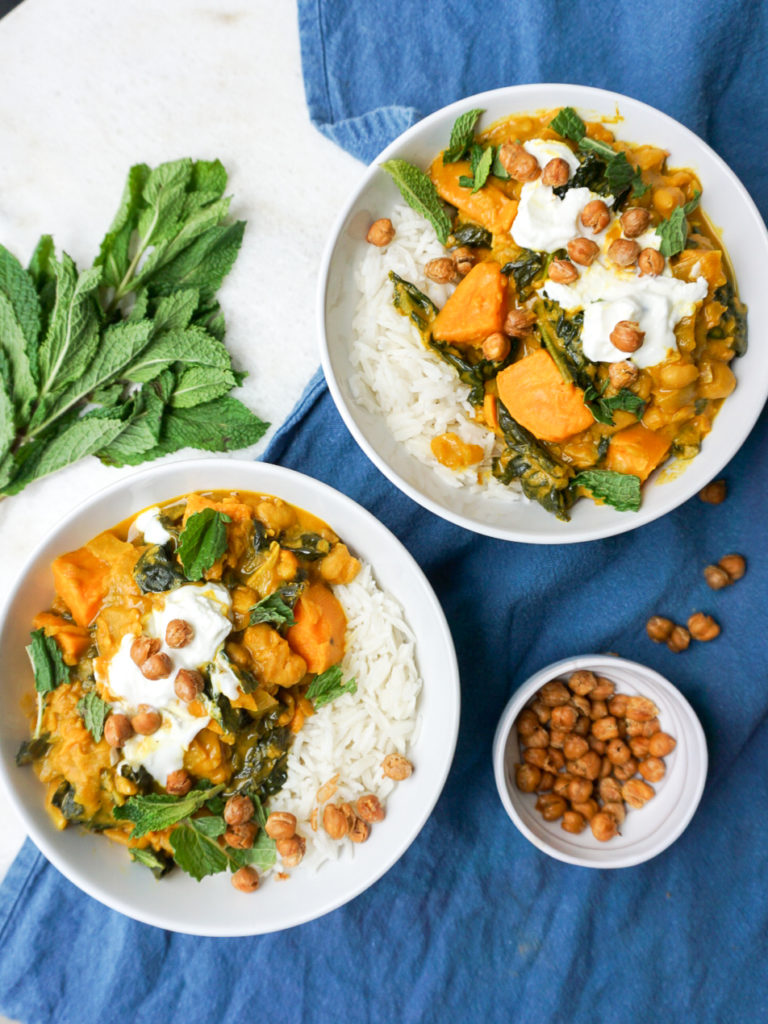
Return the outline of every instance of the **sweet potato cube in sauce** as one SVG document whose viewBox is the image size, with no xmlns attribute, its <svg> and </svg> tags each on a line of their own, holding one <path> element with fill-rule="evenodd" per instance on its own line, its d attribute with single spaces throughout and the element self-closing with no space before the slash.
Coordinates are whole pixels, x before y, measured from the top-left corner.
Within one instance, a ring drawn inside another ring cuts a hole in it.
<svg viewBox="0 0 768 1024">
<path fill-rule="evenodd" d="M 564 381 L 553 360 L 545 349 L 540 349 L 514 363 L 498 374 L 497 379 L 499 397 L 513 418 L 538 438 L 545 441 L 560 442 L 588 428 L 595 420 L 585 404 L 583 391 L 571 383 Z"/>
<path fill-rule="evenodd" d="M 506 309 L 507 282 L 498 263 L 491 261 L 484 261 L 474 266 L 448 299 L 432 325 L 432 333 L 436 339 L 455 343 L 480 345 L 490 335 L 502 330 Z"/>
</svg>

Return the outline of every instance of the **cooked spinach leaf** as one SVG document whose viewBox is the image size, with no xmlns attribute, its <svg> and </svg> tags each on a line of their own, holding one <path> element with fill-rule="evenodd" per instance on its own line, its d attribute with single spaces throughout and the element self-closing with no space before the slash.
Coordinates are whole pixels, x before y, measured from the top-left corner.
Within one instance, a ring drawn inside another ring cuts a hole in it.
<svg viewBox="0 0 768 1024">
<path fill-rule="evenodd" d="M 606 163 L 595 153 L 590 152 L 579 155 L 580 163 L 577 169 L 565 184 L 553 188 L 553 192 L 561 198 L 572 188 L 586 187 L 595 193 L 602 194 L 605 184 Z"/>
<path fill-rule="evenodd" d="M 502 268 L 502 273 L 506 275 L 512 275 L 515 283 L 519 301 L 524 301 L 530 293 L 529 287 L 539 274 L 544 270 L 546 258 L 545 254 L 524 249 L 522 256 L 518 260 L 507 262 Z"/>
<path fill-rule="evenodd" d="M 568 512 L 575 499 L 570 487 L 572 472 L 568 467 L 561 465 L 551 458 L 542 444 L 532 434 L 513 419 L 500 400 L 497 406 L 500 426 L 503 433 L 506 446 L 502 454 L 493 461 L 493 475 L 504 484 L 510 484 L 514 479 L 519 480 L 524 493 L 529 498 L 538 502 L 547 510 L 563 521 L 569 521 Z"/>
<path fill-rule="evenodd" d="M 66 820 L 72 823 L 83 823 L 85 812 L 84 807 L 75 801 L 75 788 L 65 779 L 58 787 L 51 799 L 51 804 L 59 809 Z"/>
<path fill-rule="evenodd" d="M 708 337 L 715 338 L 733 337 L 732 347 L 736 356 L 741 356 L 746 353 L 748 346 L 747 309 L 738 297 L 732 284 L 728 282 L 715 291 L 715 300 L 727 307 L 722 316 L 719 324 L 708 332 Z"/>
<path fill-rule="evenodd" d="M 174 863 L 173 859 L 163 852 L 159 852 L 149 847 L 145 848 L 129 848 L 130 855 L 133 860 L 149 868 L 157 879 L 161 879 L 173 869 Z"/>
<path fill-rule="evenodd" d="M 491 232 L 477 224 L 467 222 L 456 227 L 452 233 L 457 245 L 475 248 L 482 247 L 490 248 L 492 245 L 492 237 Z"/>
<path fill-rule="evenodd" d="M 154 790 L 154 779 L 142 764 L 135 769 L 124 763 L 119 767 L 119 774 L 133 783 L 137 788 L 139 795 L 146 795 Z"/>
<path fill-rule="evenodd" d="M 246 729 L 239 733 L 232 756 L 233 774 L 228 785 L 228 792 L 246 791 L 251 798 L 254 794 L 262 801 L 281 789 L 285 782 L 287 754 L 291 738 L 289 727 L 277 725 L 278 712 L 275 711 L 255 721 Z"/>
<path fill-rule="evenodd" d="M 15 762 L 17 766 L 29 765 L 44 755 L 51 746 L 49 733 L 45 733 L 35 738 L 28 740 L 22 742 L 15 757 Z"/>
<path fill-rule="evenodd" d="M 194 581 L 202 579 L 204 572 L 211 568 L 226 550 L 227 544 L 226 524 L 231 522 L 231 517 L 211 508 L 204 508 L 200 512 L 190 515 L 178 538 L 178 555 L 188 579 Z"/>
<path fill-rule="evenodd" d="M 421 291 L 414 285 L 398 276 L 394 271 L 390 271 L 389 278 L 393 283 L 394 287 L 393 303 L 398 312 L 407 317 L 414 323 L 426 344 L 428 340 L 430 326 L 438 314 L 438 310 L 434 303 Z"/>
<path fill-rule="evenodd" d="M 587 152 L 587 158 L 594 156 L 598 158 L 602 168 L 600 174 L 596 174 L 598 162 L 593 162 L 583 176 L 589 178 L 589 186 L 592 191 L 602 195 L 609 194 L 614 196 L 614 211 L 621 207 L 631 191 L 634 198 L 644 195 L 651 187 L 643 182 L 641 171 L 632 167 L 624 152 L 615 150 L 609 143 L 589 137 L 587 133 L 586 125 L 570 106 L 562 109 L 550 124 L 551 128 L 559 134 L 576 142 L 582 152 Z M 575 187 L 573 180 L 566 185 L 554 190 L 561 197 L 569 187 Z M 586 185 L 586 180 L 578 183 Z"/>
<path fill-rule="evenodd" d="M 477 406 L 482 404 L 485 396 L 485 382 L 492 379 L 511 362 L 516 352 L 519 339 L 511 338 L 510 352 L 503 361 L 495 361 L 480 359 L 476 362 L 472 363 L 455 347 L 446 342 L 430 339 L 429 346 L 456 370 L 460 380 L 470 388 L 468 399 L 471 404 Z"/>
<path fill-rule="evenodd" d="M 573 488 L 582 487 L 590 492 L 594 498 L 612 506 L 619 511 L 638 511 L 641 503 L 641 480 L 636 476 L 603 469 L 586 470 L 574 477 L 572 484 Z"/>
<path fill-rule="evenodd" d="M 292 608 L 284 600 L 279 590 L 258 602 L 250 611 L 249 624 L 268 623 L 278 626 L 291 626 L 295 624 Z"/>
<path fill-rule="evenodd" d="M 308 699 L 312 701 L 317 709 L 332 701 L 342 694 L 347 693 L 353 694 L 357 692 L 357 685 L 354 678 L 350 678 L 344 681 L 341 665 L 337 664 L 327 669 L 324 673 L 317 675 L 310 685 L 306 695 Z"/>
<path fill-rule="evenodd" d="M 133 571 L 134 578 L 142 593 L 160 593 L 174 589 L 185 582 L 185 578 L 177 563 L 169 556 L 165 546 L 152 545 L 143 553 L 137 561 Z"/>
<path fill-rule="evenodd" d="M 281 541 L 280 547 L 291 552 L 297 557 L 309 561 L 315 561 L 324 558 L 330 551 L 331 545 L 328 540 L 313 532 L 302 533 L 298 541 Z"/>
</svg>

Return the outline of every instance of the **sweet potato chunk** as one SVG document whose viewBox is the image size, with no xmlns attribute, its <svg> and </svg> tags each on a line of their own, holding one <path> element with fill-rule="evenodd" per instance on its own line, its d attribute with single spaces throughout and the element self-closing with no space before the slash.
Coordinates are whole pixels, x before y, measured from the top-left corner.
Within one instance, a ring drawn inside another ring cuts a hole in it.
<svg viewBox="0 0 768 1024">
<path fill-rule="evenodd" d="M 455 343 L 480 345 L 487 336 L 502 330 L 505 312 L 507 283 L 498 263 L 491 261 L 484 261 L 474 266 L 449 298 L 434 321 L 432 329 L 435 338 Z"/>
<path fill-rule="evenodd" d="M 611 439 L 606 458 L 606 468 L 618 472 L 637 476 L 644 482 L 650 474 L 664 459 L 671 443 L 659 434 L 647 429 L 641 422 L 616 433 Z"/>
<path fill-rule="evenodd" d="M 592 415 L 585 405 L 583 392 L 573 384 L 565 382 L 548 352 L 542 348 L 514 363 L 497 375 L 499 397 L 515 420 L 541 440 L 560 442 L 588 428 L 594 420 Z"/>
<path fill-rule="evenodd" d="M 93 621 L 108 590 L 110 567 L 84 547 L 59 557 L 52 562 L 52 570 L 56 592 L 66 605 L 78 626 L 86 627 Z"/>
<path fill-rule="evenodd" d="M 471 169 L 468 161 L 443 164 L 442 154 L 435 159 L 430 169 L 430 176 L 440 196 L 460 211 L 466 219 L 478 224 L 495 234 L 509 231 L 517 213 L 518 201 L 508 198 L 504 192 L 492 183 L 488 183 L 475 193 L 459 184 L 459 179 L 462 175 L 471 177 Z"/>
<path fill-rule="evenodd" d="M 295 624 L 287 631 L 287 639 L 291 646 L 306 661 L 309 672 L 322 673 L 343 658 L 346 627 L 346 617 L 340 603 L 326 586 L 316 583 L 307 588 L 299 598 L 294 609 Z"/>
<path fill-rule="evenodd" d="M 33 618 L 33 629 L 43 628 L 46 636 L 55 638 L 62 652 L 65 664 L 73 666 L 88 648 L 90 644 L 90 635 L 88 629 L 74 624 L 59 616 L 49 612 L 40 612 Z"/>
</svg>

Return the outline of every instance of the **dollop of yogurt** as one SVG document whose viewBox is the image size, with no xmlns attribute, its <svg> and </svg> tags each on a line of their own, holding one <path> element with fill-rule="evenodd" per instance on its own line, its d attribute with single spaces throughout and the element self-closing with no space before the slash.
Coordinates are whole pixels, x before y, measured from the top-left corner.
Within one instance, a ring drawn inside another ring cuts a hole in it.
<svg viewBox="0 0 768 1024">
<path fill-rule="evenodd" d="M 162 524 L 160 509 L 156 505 L 147 509 L 137 516 L 129 528 L 128 539 L 132 540 L 141 533 L 146 543 L 150 544 L 163 545 L 172 539 L 171 535 Z"/>
</svg>

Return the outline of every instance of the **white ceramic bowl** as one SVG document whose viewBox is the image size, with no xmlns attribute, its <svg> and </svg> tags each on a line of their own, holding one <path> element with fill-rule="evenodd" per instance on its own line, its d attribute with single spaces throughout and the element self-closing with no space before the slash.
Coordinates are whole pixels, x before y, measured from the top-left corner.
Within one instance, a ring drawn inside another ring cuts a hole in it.
<svg viewBox="0 0 768 1024">
<path fill-rule="evenodd" d="M 451 636 L 439 603 L 422 572 L 400 542 L 367 511 L 335 490 L 304 475 L 271 464 L 223 459 L 181 462 L 152 468 L 124 479 L 89 499 L 63 520 L 28 563 L 10 592 L 0 618 L 0 662 L 3 666 L 3 688 L 0 703 L 0 776 L 32 839 L 54 865 L 85 892 L 118 911 L 152 925 L 187 933 L 224 936 L 259 934 L 303 923 L 335 909 L 366 889 L 396 862 L 422 829 L 439 796 L 452 761 L 458 729 L 460 699 L 457 664 Z M 273 494 L 314 513 L 330 524 L 355 553 L 372 564 L 378 583 L 398 600 L 417 639 L 417 658 L 424 685 L 419 707 L 420 727 L 411 754 L 416 770 L 407 783 L 398 786 L 387 801 L 387 816 L 365 844 L 315 874 L 296 868 L 287 882 L 268 882 L 253 896 L 235 892 L 226 873 L 197 882 L 179 871 L 158 882 L 145 867 L 131 862 L 123 847 L 74 827 L 58 832 L 43 806 L 44 789 L 30 767 L 18 768 L 14 760 L 20 742 L 28 736 L 28 723 L 19 705 L 23 694 L 29 691 L 33 682 L 25 650 L 34 613 L 49 606 L 53 596 L 50 562 L 56 555 L 74 549 L 137 510 L 192 490 L 239 489 Z"/>
<path fill-rule="evenodd" d="M 719 156 L 684 126 L 648 105 L 608 91 L 574 85 L 536 84 L 498 89 L 461 100 L 428 116 L 393 142 L 366 171 L 335 226 L 326 249 L 320 277 L 318 313 L 324 371 L 339 412 L 361 448 L 391 482 L 424 507 L 461 526 L 497 538 L 535 543 L 563 543 L 591 540 L 624 532 L 654 520 L 688 499 L 719 473 L 748 435 L 768 395 L 768 356 L 761 339 L 762 324 L 768 320 L 768 292 L 763 281 L 768 260 L 768 233 L 755 206 L 742 184 Z M 549 109 L 572 104 L 586 119 L 615 118 L 617 110 L 622 120 L 610 126 L 622 140 L 659 145 L 670 151 L 669 165 L 694 168 L 703 184 L 703 207 L 719 230 L 734 265 L 741 297 L 748 307 L 751 344 L 748 353 L 733 364 L 739 382 L 736 392 L 725 402 L 699 455 L 677 477 L 658 471 L 643 488 L 643 505 L 638 513 L 619 512 L 584 499 L 573 507 L 571 523 L 562 523 L 535 503 L 505 503 L 467 494 L 442 482 L 432 471 L 410 455 L 394 439 L 383 417 L 368 412 L 357 404 L 350 388 L 352 323 L 359 295 L 354 273 L 368 245 L 364 238 L 373 219 L 386 216 L 402 198 L 390 177 L 379 166 L 384 160 L 401 157 L 424 168 L 446 144 L 455 118 L 466 109 L 484 108 L 481 129 L 508 115 Z"/>
<path fill-rule="evenodd" d="M 496 785 L 504 807 L 515 825 L 538 849 L 561 861 L 591 868 L 616 868 L 634 866 L 659 854 L 680 836 L 694 815 L 704 788 L 708 763 L 706 743 L 702 727 L 690 704 L 670 682 L 654 671 L 638 663 L 607 655 L 583 655 L 554 663 L 537 672 L 516 691 L 501 716 L 493 742 L 493 762 Z M 588 669 L 615 682 L 619 693 L 647 696 L 658 705 L 661 729 L 677 739 L 677 746 L 665 759 L 666 776 L 653 787 L 657 794 L 641 809 L 629 808 L 620 835 L 606 842 L 597 841 L 589 828 L 577 835 L 564 832 L 559 821 L 547 822 L 535 808 L 536 794 L 522 793 L 515 785 L 515 765 L 522 762 L 515 720 L 544 683 L 557 678 L 565 681 L 573 671 Z"/>
</svg>

